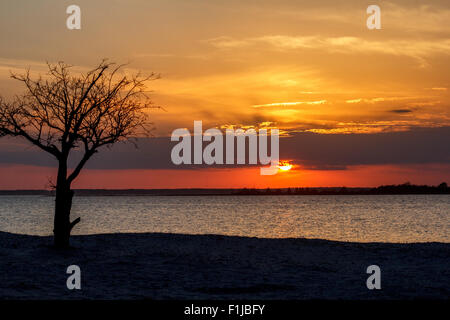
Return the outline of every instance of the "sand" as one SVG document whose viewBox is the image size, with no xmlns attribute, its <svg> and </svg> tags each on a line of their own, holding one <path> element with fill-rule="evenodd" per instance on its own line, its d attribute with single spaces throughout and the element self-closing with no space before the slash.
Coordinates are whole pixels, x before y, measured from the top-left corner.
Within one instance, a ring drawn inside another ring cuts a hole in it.
<svg viewBox="0 0 450 320">
<path fill-rule="evenodd" d="M 71 241 L 73 248 L 65 251 L 53 249 L 51 237 L 22 235 L 0 232 L 0 299 L 277 299 L 450 299 L 450 243 L 391 244 L 387 243 L 355 243 L 305 239 L 267 239 L 206 235 L 152 234 L 109 234 L 73 236 Z M 81 268 L 81 290 L 68 290 L 66 286 L 66 268 L 73 263 Z M 368 290 L 366 286 L 366 267 L 375 264 L 381 267 L 381 290 Z"/>
</svg>

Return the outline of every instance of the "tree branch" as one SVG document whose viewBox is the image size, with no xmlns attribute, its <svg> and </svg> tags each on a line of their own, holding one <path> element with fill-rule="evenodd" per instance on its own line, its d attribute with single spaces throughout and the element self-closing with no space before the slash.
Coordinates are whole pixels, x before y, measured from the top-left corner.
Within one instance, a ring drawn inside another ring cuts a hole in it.
<svg viewBox="0 0 450 320">
<path fill-rule="evenodd" d="M 70 223 L 69 228 L 69 232 L 72 230 L 75 225 L 81 221 L 80 217 L 77 218 L 73 221 Z"/>
</svg>

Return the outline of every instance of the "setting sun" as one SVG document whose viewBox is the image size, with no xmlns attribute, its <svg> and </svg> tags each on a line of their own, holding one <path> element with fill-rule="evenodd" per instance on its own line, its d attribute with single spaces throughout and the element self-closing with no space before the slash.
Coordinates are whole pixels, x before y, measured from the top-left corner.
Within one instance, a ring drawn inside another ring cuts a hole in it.
<svg viewBox="0 0 450 320">
<path fill-rule="evenodd" d="M 292 169 L 292 165 L 287 161 L 280 161 L 278 167 L 280 170 L 281 171 L 288 171 Z"/>
</svg>

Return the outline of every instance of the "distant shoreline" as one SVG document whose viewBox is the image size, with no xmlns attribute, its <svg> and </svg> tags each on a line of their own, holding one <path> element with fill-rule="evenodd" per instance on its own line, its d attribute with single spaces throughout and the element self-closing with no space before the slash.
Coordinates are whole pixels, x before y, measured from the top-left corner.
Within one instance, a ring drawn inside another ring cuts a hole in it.
<svg viewBox="0 0 450 320">
<path fill-rule="evenodd" d="M 167 189 L 75 189 L 74 191 L 76 196 L 225 196 L 248 195 L 348 195 L 403 195 L 426 194 L 450 194 L 450 189 L 445 182 L 437 186 L 415 185 L 407 183 L 399 185 L 388 185 L 371 188 L 369 187 L 313 187 L 291 188 L 268 188 L 264 189 L 250 188 L 206 189 L 199 188 Z M 54 190 L 0 190 L 0 195 L 31 195 L 54 196 Z"/>
</svg>

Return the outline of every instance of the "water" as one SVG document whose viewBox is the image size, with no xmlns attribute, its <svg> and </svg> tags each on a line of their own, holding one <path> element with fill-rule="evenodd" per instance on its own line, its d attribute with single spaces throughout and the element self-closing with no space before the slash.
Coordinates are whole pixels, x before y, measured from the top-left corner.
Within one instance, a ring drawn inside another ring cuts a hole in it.
<svg viewBox="0 0 450 320">
<path fill-rule="evenodd" d="M 74 197 L 72 219 L 81 216 L 81 223 L 75 227 L 73 234 L 83 234 L 129 232 L 154 232 L 200 234 L 217 234 L 273 238 L 300 237 L 347 241 L 372 242 L 426 242 L 431 241 L 450 242 L 450 195 L 445 195 L 316 196 L 150 196 Z M 53 198 L 42 196 L 0 196 L 0 231 L 38 235 L 48 235 L 52 234 L 53 212 Z"/>
</svg>

